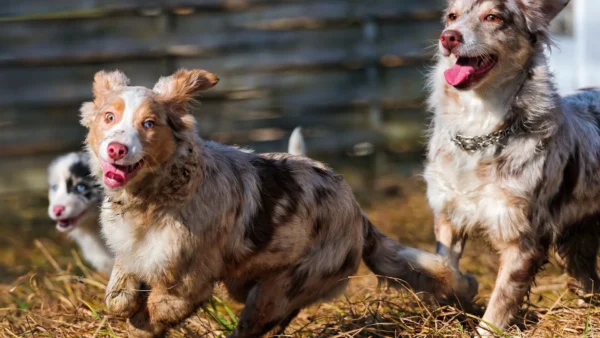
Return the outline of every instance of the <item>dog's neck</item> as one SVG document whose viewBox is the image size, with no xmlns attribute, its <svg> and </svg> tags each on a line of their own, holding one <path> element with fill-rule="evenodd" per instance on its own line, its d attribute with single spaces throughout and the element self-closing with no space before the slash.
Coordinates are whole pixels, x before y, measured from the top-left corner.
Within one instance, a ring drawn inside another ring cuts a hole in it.
<svg viewBox="0 0 600 338">
<path fill-rule="evenodd" d="M 532 58 L 529 66 L 524 72 L 512 77 L 498 85 L 474 90 L 460 91 L 448 85 L 443 77 L 443 73 L 447 67 L 446 60 L 440 60 L 433 74 L 433 90 L 429 100 L 429 104 L 435 112 L 434 121 L 434 129 L 452 135 L 458 134 L 469 137 L 486 135 L 507 127 L 513 124 L 521 124 L 526 132 L 535 134 L 543 138 L 552 135 L 558 125 L 560 117 L 559 97 L 553 84 L 553 78 L 548 68 L 546 58 L 543 53 L 539 53 Z"/>
<path fill-rule="evenodd" d="M 140 179 L 124 189 L 116 191 L 110 191 L 106 193 L 108 200 L 125 208 L 140 208 L 146 210 L 154 208 L 168 208 L 174 205 L 180 205 L 188 201 L 202 181 L 204 173 L 204 164 L 202 152 L 202 140 L 198 137 L 193 135 L 178 140 L 175 152 L 169 160 Z"/>
</svg>

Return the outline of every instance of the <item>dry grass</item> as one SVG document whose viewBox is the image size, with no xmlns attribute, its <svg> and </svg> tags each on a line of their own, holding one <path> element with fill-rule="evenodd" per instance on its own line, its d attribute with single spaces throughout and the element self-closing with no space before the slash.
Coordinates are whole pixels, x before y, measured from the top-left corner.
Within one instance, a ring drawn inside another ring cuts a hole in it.
<svg viewBox="0 0 600 338">
<path fill-rule="evenodd" d="M 103 297 L 107 276 L 91 271 L 82 262 L 77 252 L 55 233 L 44 217 L 45 210 L 40 206 L 32 206 L 31 198 L 29 203 L 18 204 L 14 207 L 27 214 L 18 219 L 7 218 L 18 226 L 5 227 L 0 230 L 0 273 L 5 275 L 0 277 L 0 337 L 126 337 L 125 322 L 106 313 L 103 302 Z M 458 337 L 471 335 L 493 286 L 497 261 L 495 254 L 483 243 L 475 240 L 467 248 L 462 268 L 477 276 L 481 286 L 477 305 L 467 313 L 454 307 L 436 305 L 406 290 L 377 290 L 375 278 L 363 267 L 352 280 L 346 294 L 334 301 L 314 306 L 304 310 L 286 331 L 286 336 L 293 337 Z M 583 304 L 565 288 L 566 278 L 551 266 L 541 273 L 528 301 L 512 325 L 502 336 L 533 337 L 600 337 L 600 309 Z M 400 195 L 388 197 L 366 208 L 373 222 L 405 243 L 432 250 L 434 241 L 431 226 L 431 216 L 424 198 L 422 186 L 412 181 L 397 181 L 387 184 L 386 191 L 398 191 L 388 189 L 390 184 L 400 186 Z M 242 305 L 230 302 L 222 289 L 217 290 L 217 299 L 169 333 L 173 337 L 223 337 L 234 324 Z M 31 231 L 43 224 L 45 231 Z"/>
</svg>

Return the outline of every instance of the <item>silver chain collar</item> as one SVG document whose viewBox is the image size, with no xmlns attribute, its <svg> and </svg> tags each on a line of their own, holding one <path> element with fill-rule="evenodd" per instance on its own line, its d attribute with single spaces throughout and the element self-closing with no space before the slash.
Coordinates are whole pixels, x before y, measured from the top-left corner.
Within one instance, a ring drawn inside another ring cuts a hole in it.
<svg viewBox="0 0 600 338">
<path fill-rule="evenodd" d="M 524 126 L 520 123 L 513 123 L 508 127 L 486 135 L 471 137 L 467 137 L 457 134 L 454 136 L 451 135 L 452 142 L 454 143 L 465 152 L 471 153 L 482 150 L 494 145 L 499 145 L 504 139 L 519 133 L 525 130 Z M 515 102 L 520 100 L 519 95 L 525 84 L 527 77 L 526 77 L 521 84 L 516 92 L 514 99 Z M 510 115 L 513 111 L 514 106 L 511 106 L 507 115 Z M 529 67 L 524 68 L 529 70 Z"/>
<path fill-rule="evenodd" d="M 515 134 L 521 129 L 518 125 L 514 124 L 512 126 L 494 132 L 486 135 L 471 137 L 466 137 L 458 134 L 452 137 L 452 141 L 460 148 L 464 151 L 471 153 L 482 150 L 491 146 L 500 144 L 500 142 L 506 138 Z"/>
</svg>

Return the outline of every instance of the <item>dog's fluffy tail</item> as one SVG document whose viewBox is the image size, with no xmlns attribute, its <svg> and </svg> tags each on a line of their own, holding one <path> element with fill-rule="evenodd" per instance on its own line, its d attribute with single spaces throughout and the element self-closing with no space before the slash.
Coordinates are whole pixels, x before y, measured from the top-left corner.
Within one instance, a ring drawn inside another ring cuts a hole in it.
<svg viewBox="0 0 600 338">
<path fill-rule="evenodd" d="M 301 127 L 296 127 L 292 133 L 289 140 L 288 149 L 288 153 L 292 154 L 293 155 L 298 155 L 305 156 L 306 154 L 306 148 L 304 140 L 301 129 Z"/>
<path fill-rule="evenodd" d="M 386 282 L 393 286 L 408 286 L 416 292 L 424 292 L 429 293 L 441 300 L 454 296 L 460 301 L 469 302 L 473 299 L 477 292 L 478 285 L 476 280 L 468 275 L 463 275 L 457 270 L 452 268 L 442 256 L 414 248 L 404 246 L 380 232 L 367 218 L 363 215 L 365 227 L 365 242 L 363 252 L 363 259 L 366 264 L 379 278 L 380 282 Z"/>
</svg>

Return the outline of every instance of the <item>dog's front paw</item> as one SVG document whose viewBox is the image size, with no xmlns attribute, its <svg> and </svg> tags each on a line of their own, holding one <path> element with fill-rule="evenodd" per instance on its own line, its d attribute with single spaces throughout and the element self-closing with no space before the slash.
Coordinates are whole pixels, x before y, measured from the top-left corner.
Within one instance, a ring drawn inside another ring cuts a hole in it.
<svg viewBox="0 0 600 338">
<path fill-rule="evenodd" d="M 106 293 L 106 304 L 109 312 L 117 316 L 126 317 L 131 317 L 139 309 L 141 301 L 140 288 L 140 284 L 134 276 L 130 275 L 121 275 L 113 282 L 111 277 L 111 282 Z"/>
<path fill-rule="evenodd" d="M 492 329 L 488 328 L 488 326 L 482 323 L 480 323 L 480 324 L 477 328 L 475 333 L 471 336 L 477 338 L 487 338 L 500 337 L 504 335 L 501 335 L 502 332 L 495 333 Z"/>
<path fill-rule="evenodd" d="M 155 321 L 151 321 L 147 308 L 144 307 L 128 319 L 128 325 L 127 330 L 130 337 L 139 338 L 149 338 L 164 337 L 166 332 L 166 328 L 164 324 Z"/>
</svg>

